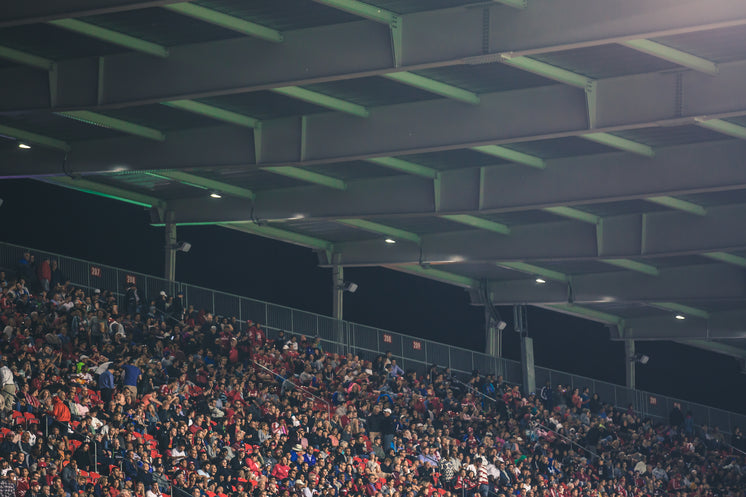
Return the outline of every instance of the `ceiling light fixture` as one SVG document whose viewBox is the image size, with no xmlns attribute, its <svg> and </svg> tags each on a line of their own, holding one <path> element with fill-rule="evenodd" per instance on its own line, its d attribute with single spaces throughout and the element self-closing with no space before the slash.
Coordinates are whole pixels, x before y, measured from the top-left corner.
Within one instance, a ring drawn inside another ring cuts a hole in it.
<svg viewBox="0 0 746 497">
<path fill-rule="evenodd" d="M 18 148 L 25 149 L 30 149 L 31 147 L 31 146 L 25 143 L 19 143 L 18 146 Z"/>
<path fill-rule="evenodd" d="M 535 281 L 538 284 L 545 284 L 546 282 L 547 281 L 542 278 L 536 278 Z"/>
<path fill-rule="evenodd" d="M 391 238 L 387 238 L 383 241 L 388 244 L 395 244 L 396 242 L 397 241 Z"/>
<path fill-rule="evenodd" d="M 216 192 L 214 192 L 210 194 L 210 197 L 216 199 L 221 199 L 222 197 L 222 195 Z"/>
<path fill-rule="evenodd" d="M 685 320 L 686 318 L 685 316 L 681 314 L 677 314 L 676 316 L 675 314 L 675 319 L 680 320 Z"/>
</svg>

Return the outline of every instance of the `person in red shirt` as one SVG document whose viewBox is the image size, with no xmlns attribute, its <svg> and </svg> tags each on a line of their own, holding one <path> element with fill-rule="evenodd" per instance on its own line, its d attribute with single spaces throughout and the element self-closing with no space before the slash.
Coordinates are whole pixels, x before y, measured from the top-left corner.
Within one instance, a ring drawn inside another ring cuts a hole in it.
<svg viewBox="0 0 746 497">
<path fill-rule="evenodd" d="M 276 464 L 272 470 L 271 475 L 279 480 L 282 480 L 288 477 L 290 471 L 290 467 L 288 464 L 287 456 L 283 456 L 280 461 Z"/>
<path fill-rule="evenodd" d="M 53 400 L 52 413 L 51 413 L 54 420 L 60 427 L 63 433 L 67 433 L 68 425 L 71 419 L 71 413 L 69 408 L 66 403 L 66 395 L 64 391 L 59 391 Z"/>
</svg>

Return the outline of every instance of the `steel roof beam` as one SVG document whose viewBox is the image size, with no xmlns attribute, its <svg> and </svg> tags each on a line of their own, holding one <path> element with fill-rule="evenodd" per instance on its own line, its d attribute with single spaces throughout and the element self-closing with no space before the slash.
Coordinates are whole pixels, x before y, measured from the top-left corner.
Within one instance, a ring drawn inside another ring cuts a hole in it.
<svg viewBox="0 0 746 497">
<path fill-rule="evenodd" d="M 421 239 L 419 235 L 411 232 L 362 219 L 340 219 L 336 221 L 341 224 L 378 234 L 391 237 L 396 241 L 403 240 L 409 241 L 417 244 L 421 243 Z"/>
<path fill-rule="evenodd" d="M 493 0 L 494 2 L 518 9 L 525 9 L 528 4 L 528 0 Z"/>
<path fill-rule="evenodd" d="M 175 99 L 193 99 L 206 96 L 262 90 L 274 87 L 301 86 L 320 82 L 381 75 L 397 70 L 416 71 L 424 67 L 439 67 L 467 63 L 494 62 L 497 53 L 512 57 L 621 42 L 631 39 L 652 38 L 746 23 L 746 6 L 739 0 L 711 0 L 704 9 L 696 3 L 672 6 L 646 0 L 598 0 L 590 10 L 583 0 L 557 0 L 532 4 L 522 11 L 507 9 L 489 18 L 489 45 L 484 56 L 482 9 L 449 9 L 408 14 L 403 17 L 406 28 L 402 30 L 403 53 L 400 68 L 393 61 L 391 32 L 387 26 L 365 21 L 318 27 L 287 33 L 285 43 L 268 45 L 262 40 L 241 38 L 171 47 L 169 58 L 154 66 L 151 56 L 132 53 L 107 55 L 105 71 L 106 91 L 101 106 L 135 105 Z M 98 65 L 95 58 L 60 62 L 60 72 L 69 83 L 61 86 L 60 103 L 77 108 L 95 108 L 98 104 L 96 91 L 90 91 L 98 80 Z M 7 91 L 13 98 L 0 98 L 0 111 L 9 110 L 49 108 L 46 94 L 33 96 L 45 82 L 40 75 L 19 75 L 9 67 L 0 70 L 0 81 L 16 81 Z M 130 74 L 143 74 L 137 85 L 128 84 Z M 50 12 L 60 7 L 48 5 Z"/>
<path fill-rule="evenodd" d="M 496 262 L 497 266 L 547 279 L 555 282 L 566 283 L 570 281 L 570 276 L 561 272 L 535 265 L 521 262 L 501 261 L 503 262 Z"/>
<path fill-rule="evenodd" d="M 56 0 L 39 0 L 31 2 L 8 2 L 3 5 L 3 12 L 0 21 L 0 28 L 44 22 L 56 19 L 60 19 L 93 16 L 162 6 L 171 3 L 179 2 L 184 0 L 75 0 L 71 2 L 60 2 Z"/>
<path fill-rule="evenodd" d="M 440 171 L 418 164 L 393 157 L 374 157 L 366 160 L 369 162 L 384 167 L 402 172 L 413 175 L 424 177 L 430 179 L 436 179 Z"/>
<path fill-rule="evenodd" d="M 697 204 L 673 197 L 669 196 L 658 196 L 646 198 L 647 201 L 692 214 L 702 216 L 707 215 L 707 210 L 703 207 Z"/>
<path fill-rule="evenodd" d="M 233 16 L 195 4 L 187 2 L 164 5 L 165 8 L 171 11 L 203 21 L 227 29 L 246 35 L 255 37 L 274 42 L 283 42 L 283 35 L 279 31 Z"/>
<path fill-rule="evenodd" d="M 704 257 L 744 268 L 746 268 L 746 257 L 742 257 L 724 252 L 713 252 L 709 253 L 702 254 Z"/>
<path fill-rule="evenodd" d="M 618 328 L 624 328 L 625 324 L 625 320 L 621 317 L 608 313 L 589 308 L 586 308 L 576 304 L 565 303 L 559 304 L 548 304 L 536 305 L 538 307 L 577 317 L 615 326 Z"/>
<path fill-rule="evenodd" d="M 13 127 L 0 124 L 0 135 L 4 135 L 15 139 L 21 142 L 37 145 L 49 148 L 61 150 L 67 152 L 71 150 L 71 148 L 69 144 L 61 140 L 36 133 Z"/>
<path fill-rule="evenodd" d="M 587 134 L 581 135 L 582 138 L 617 149 L 633 153 L 647 157 L 655 157 L 655 152 L 652 147 L 630 140 L 608 133 L 589 133 Z"/>
<path fill-rule="evenodd" d="M 719 339 L 741 339 L 746 338 L 746 312 L 739 310 L 737 311 L 724 311 L 708 314 L 706 318 L 695 316 L 689 316 L 683 320 L 677 320 L 673 318 L 674 311 L 668 316 L 659 316 L 644 318 L 627 319 L 626 335 L 637 340 L 685 340 L 702 339 L 706 340 Z M 746 358 L 746 349 L 742 353 Z"/>
<path fill-rule="evenodd" d="M 450 263 L 456 255 L 469 262 L 518 261 L 531 263 L 550 260 L 593 260 L 597 261 L 627 259 L 649 266 L 648 258 L 699 254 L 732 250 L 746 250 L 746 231 L 731 229 L 741 224 L 746 215 L 746 204 L 712 207 L 707 217 L 700 217 L 677 211 L 662 211 L 641 215 L 636 214 L 605 217 L 603 221 L 604 236 L 598 240 L 596 225 L 571 221 L 511 226 L 511 237 L 506 237 L 481 230 L 438 233 L 422 235 L 422 252 L 403 246 L 396 246 L 382 253 L 374 246 L 364 241 L 339 244 L 344 250 L 346 263 L 357 265 L 379 265 L 415 263 L 421 261 L 436 263 Z M 652 268 L 624 263 L 628 269 L 644 270 L 652 274 Z"/>
<path fill-rule="evenodd" d="M 698 71 L 711 75 L 716 75 L 719 73 L 717 64 L 705 59 L 665 45 L 660 43 L 645 39 L 638 39 L 622 42 L 623 45 L 655 57 Z"/>
<path fill-rule="evenodd" d="M 278 228 L 264 224 L 259 224 L 250 221 L 246 222 L 222 223 L 216 223 L 223 227 L 280 241 L 319 250 L 329 251 L 333 250 L 333 244 L 328 241 L 284 229 Z"/>
<path fill-rule="evenodd" d="M 505 235 L 510 235 L 510 229 L 507 225 L 500 223 L 488 220 L 473 215 L 455 214 L 450 215 L 445 215 L 439 216 L 451 221 L 469 226 Z"/>
<path fill-rule="evenodd" d="M 479 282 L 475 279 L 431 267 L 425 267 L 418 265 L 405 265 L 401 266 L 383 266 L 389 269 L 449 284 L 465 288 L 478 288 Z"/>
<path fill-rule="evenodd" d="M 593 80 L 587 77 L 558 67 L 529 57 L 513 57 L 509 55 L 504 55 L 500 58 L 503 63 L 531 73 L 535 74 L 569 85 L 584 89 L 588 87 Z"/>
<path fill-rule="evenodd" d="M 478 94 L 463 89 L 406 71 L 389 73 L 385 75 L 386 78 L 417 88 L 448 98 L 470 104 L 479 104 L 480 100 Z"/>
<path fill-rule="evenodd" d="M 641 273 L 626 271 L 616 271 L 576 274 L 572 276 L 572 300 L 579 304 L 600 304 L 612 302 L 634 304 L 658 304 L 667 305 L 674 301 L 695 308 L 702 302 L 731 302 L 735 304 L 746 299 L 746 289 L 743 284 L 742 275 L 727 264 L 703 264 L 698 265 L 662 268 L 655 279 Z M 567 302 L 569 297 L 566 275 L 559 272 L 553 277 L 543 271 L 547 268 L 518 263 L 498 264 L 534 276 L 542 276 L 547 280 L 547 284 L 539 285 L 532 279 L 491 281 L 489 287 L 493 301 L 500 305 L 510 305 L 518 303 L 536 304 L 559 303 Z M 453 265 L 453 271 L 458 273 L 459 265 Z"/>
<path fill-rule="evenodd" d="M 23 65 L 47 71 L 52 69 L 54 61 L 5 46 L 0 46 L 0 59 L 3 59 Z"/>
<path fill-rule="evenodd" d="M 742 126 L 720 119 L 696 118 L 695 119 L 696 124 L 704 128 L 737 138 L 746 140 L 746 127 Z"/>
<path fill-rule="evenodd" d="M 685 317 L 695 317 L 703 319 L 709 319 L 710 315 L 709 311 L 687 305 L 677 303 L 665 302 L 652 302 L 647 305 L 669 311 L 674 312 Z"/>
<path fill-rule="evenodd" d="M 313 91 L 298 87 L 284 87 L 280 88 L 273 88 L 272 91 L 283 95 L 310 103 L 336 111 L 345 113 L 361 117 L 368 117 L 369 113 L 365 107 L 348 101 Z"/>
<path fill-rule="evenodd" d="M 572 207 L 562 206 L 558 206 L 554 207 L 547 207 L 542 210 L 552 213 L 556 215 L 592 224 L 599 224 L 601 221 L 601 217 Z"/>
<path fill-rule="evenodd" d="M 541 158 L 517 151 L 498 145 L 486 145 L 474 147 L 472 149 L 479 152 L 497 157 L 516 163 L 540 169 L 546 168 L 545 161 Z"/>
<path fill-rule="evenodd" d="M 251 190 L 201 176 L 181 171 L 160 171 L 156 174 L 171 180 L 189 185 L 195 185 L 201 188 L 212 190 L 217 193 L 221 193 L 251 200 L 255 199 L 255 194 Z"/>
<path fill-rule="evenodd" d="M 69 112 L 60 112 L 58 115 L 76 120 L 92 125 L 111 129 L 133 135 L 158 141 L 165 141 L 165 135 L 160 131 L 152 128 L 127 121 L 102 114 L 88 111 L 71 111 Z"/>
<path fill-rule="evenodd" d="M 263 170 L 295 179 L 339 190 L 345 190 L 347 187 L 346 183 L 342 180 L 301 168 L 293 167 L 264 167 Z"/>
<path fill-rule="evenodd" d="M 388 24 L 395 22 L 398 16 L 393 12 L 356 0 L 312 0 L 318 3 L 340 10 L 344 11 L 357 16 L 378 22 Z"/>
<path fill-rule="evenodd" d="M 53 178 L 49 177 L 41 179 L 41 181 L 82 192 L 144 207 L 163 207 L 165 204 L 162 200 L 152 196 L 124 189 L 81 178 L 70 178 L 66 176 L 59 176 Z"/>
<path fill-rule="evenodd" d="M 641 262 L 628 259 L 600 259 L 600 262 L 625 269 L 638 272 L 652 276 L 659 276 L 659 269 L 650 264 L 642 263 Z"/>
<path fill-rule="evenodd" d="M 57 27 L 71 31 L 87 36 L 143 53 L 163 58 L 168 57 L 169 52 L 167 48 L 157 44 L 119 32 L 115 31 L 75 19 L 59 19 L 48 22 Z"/>
<path fill-rule="evenodd" d="M 255 128 L 260 125 L 260 121 L 251 117 L 214 106 L 191 100 L 175 100 L 162 103 L 164 105 L 212 118 L 216 120 L 251 128 Z"/>
</svg>

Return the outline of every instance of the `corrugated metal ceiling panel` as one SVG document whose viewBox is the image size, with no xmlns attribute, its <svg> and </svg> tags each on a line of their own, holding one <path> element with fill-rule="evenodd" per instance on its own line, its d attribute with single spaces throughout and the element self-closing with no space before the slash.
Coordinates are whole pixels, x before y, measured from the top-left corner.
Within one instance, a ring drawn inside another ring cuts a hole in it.
<svg viewBox="0 0 746 497">
<path fill-rule="evenodd" d="M 523 211 L 488 214 L 479 214 L 480 217 L 512 227 L 523 225 L 528 225 L 532 224 L 556 222 L 562 220 L 552 213 L 539 210 L 529 210 Z"/>
<path fill-rule="evenodd" d="M 709 141 L 728 139 L 728 137 L 720 133 L 694 125 L 684 125 L 686 126 L 664 127 L 652 127 L 628 130 L 615 132 L 614 134 L 627 139 L 655 147 L 662 147 L 688 144 Z"/>
<path fill-rule="evenodd" d="M 353 161 L 351 162 L 345 162 L 312 166 L 307 166 L 306 169 L 347 181 L 351 180 L 399 175 L 406 174 L 398 171 L 362 161 Z"/>
<path fill-rule="evenodd" d="M 669 210 L 669 208 L 664 206 L 640 199 L 641 200 L 633 200 L 592 204 L 585 204 L 577 208 L 581 210 L 599 216 L 610 216 L 647 213 Z"/>
<path fill-rule="evenodd" d="M 120 119 L 164 131 L 219 125 L 221 123 L 213 119 L 189 112 L 158 104 L 147 105 L 102 111 L 101 113 Z"/>
<path fill-rule="evenodd" d="M 238 167 L 218 170 L 206 169 L 203 170 L 197 169 L 192 172 L 211 179 L 228 183 L 255 191 L 262 191 L 303 186 L 307 186 L 308 183 L 274 173 L 254 168 Z"/>
<path fill-rule="evenodd" d="M 3 117 L 2 121 L 4 124 L 65 141 L 72 141 L 92 139 L 102 139 L 117 136 L 122 136 L 120 132 L 52 114 L 50 113 L 29 113 L 21 116 Z"/>
<path fill-rule="evenodd" d="M 272 226 L 311 236 L 316 237 L 332 242 L 362 241 L 367 240 L 374 239 L 381 236 L 366 231 L 353 228 L 331 221 L 307 220 L 294 220 L 280 223 L 270 223 Z"/>
<path fill-rule="evenodd" d="M 406 155 L 399 156 L 399 158 L 408 161 L 443 171 L 453 169 L 487 166 L 505 164 L 510 164 L 507 161 L 479 152 L 467 149 L 456 149 L 436 152 Z"/>
<path fill-rule="evenodd" d="M 362 106 L 371 107 L 434 99 L 444 97 L 381 77 L 370 77 L 322 83 L 304 86 L 306 89 L 351 102 Z"/>
<path fill-rule="evenodd" d="M 663 44 L 706 59 L 715 62 L 722 62 L 746 59 L 746 25 L 737 26 L 696 32 L 660 38 L 655 40 Z"/>
<path fill-rule="evenodd" d="M 485 4 L 484 0 L 365 0 L 370 4 L 386 10 L 400 14 L 405 14 L 423 11 L 441 9 L 478 4 Z"/>
<path fill-rule="evenodd" d="M 467 90 L 478 93 L 488 93 L 558 84 L 555 81 L 499 63 L 488 63 L 490 64 L 460 65 L 414 71 L 420 75 Z"/>
<path fill-rule="evenodd" d="M 253 92 L 198 99 L 200 102 L 247 115 L 256 119 L 265 120 L 292 116 L 325 112 L 330 112 L 328 109 L 269 91 Z"/>
<path fill-rule="evenodd" d="M 503 146 L 517 151 L 545 159 L 549 159 L 606 153 L 616 150 L 609 147 L 591 141 L 576 137 L 567 137 L 554 139 L 508 144 Z"/>
<path fill-rule="evenodd" d="M 543 62 L 595 79 L 600 79 L 632 74 L 654 72 L 679 68 L 680 66 L 620 45 L 612 44 L 536 55 L 531 57 Z"/>
<path fill-rule="evenodd" d="M 0 29 L 0 44 L 18 50 L 53 60 L 58 60 L 83 57 L 108 55 L 127 51 L 127 49 L 50 25 L 46 24 L 34 24 Z"/>
<path fill-rule="evenodd" d="M 746 204 L 746 190 L 742 189 L 735 190 L 685 195 L 679 195 L 676 197 L 685 200 L 706 207 L 730 204 Z"/>
</svg>

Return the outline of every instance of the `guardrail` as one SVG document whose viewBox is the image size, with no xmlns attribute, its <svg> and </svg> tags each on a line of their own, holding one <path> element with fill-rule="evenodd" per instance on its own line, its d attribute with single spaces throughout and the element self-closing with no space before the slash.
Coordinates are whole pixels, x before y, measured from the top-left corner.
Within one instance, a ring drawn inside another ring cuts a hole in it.
<svg viewBox="0 0 746 497">
<path fill-rule="evenodd" d="M 164 289 L 170 296 L 181 290 L 188 305 L 212 311 L 215 315 L 236 316 L 243 325 L 250 319 L 263 325 L 271 336 L 278 331 L 319 337 L 326 352 L 363 354 L 368 358 L 390 351 L 403 369 L 412 369 L 423 372 L 432 364 L 450 368 L 455 373 L 471 375 L 474 370 L 503 376 L 509 384 L 522 384 L 521 366 L 519 362 L 382 329 L 345 321 L 339 321 L 326 316 L 189 284 L 169 282 L 163 278 L 8 243 L 0 242 L 0 268 L 13 269 L 26 250 L 30 250 L 39 262 L 47 257 L 57 260 L 61 271 L 72 283 L 90 290 L 97 288 L 112 290 L 123 307 L 125 284 L 135 283 L 142 294 L 141 298 L 154 298 Z M 746 416 L 692 402 L 634 389 L 573 374 L 536 366 L 536 386 L 543 385 L 547 379 L 554 386 L 560 384 L 582 389 L 586 387 L 599 394 L 603 402 L 625 409 L 631 406 L 637 412 L 658 419 L 666 419 L 676 403 L 680 405 L 683 412 L 692 411 L 696 423 L 711 426 L 718 426 L 722 432 L 731 433 L 736 426 L 746 427 Z"/>
</svg>

